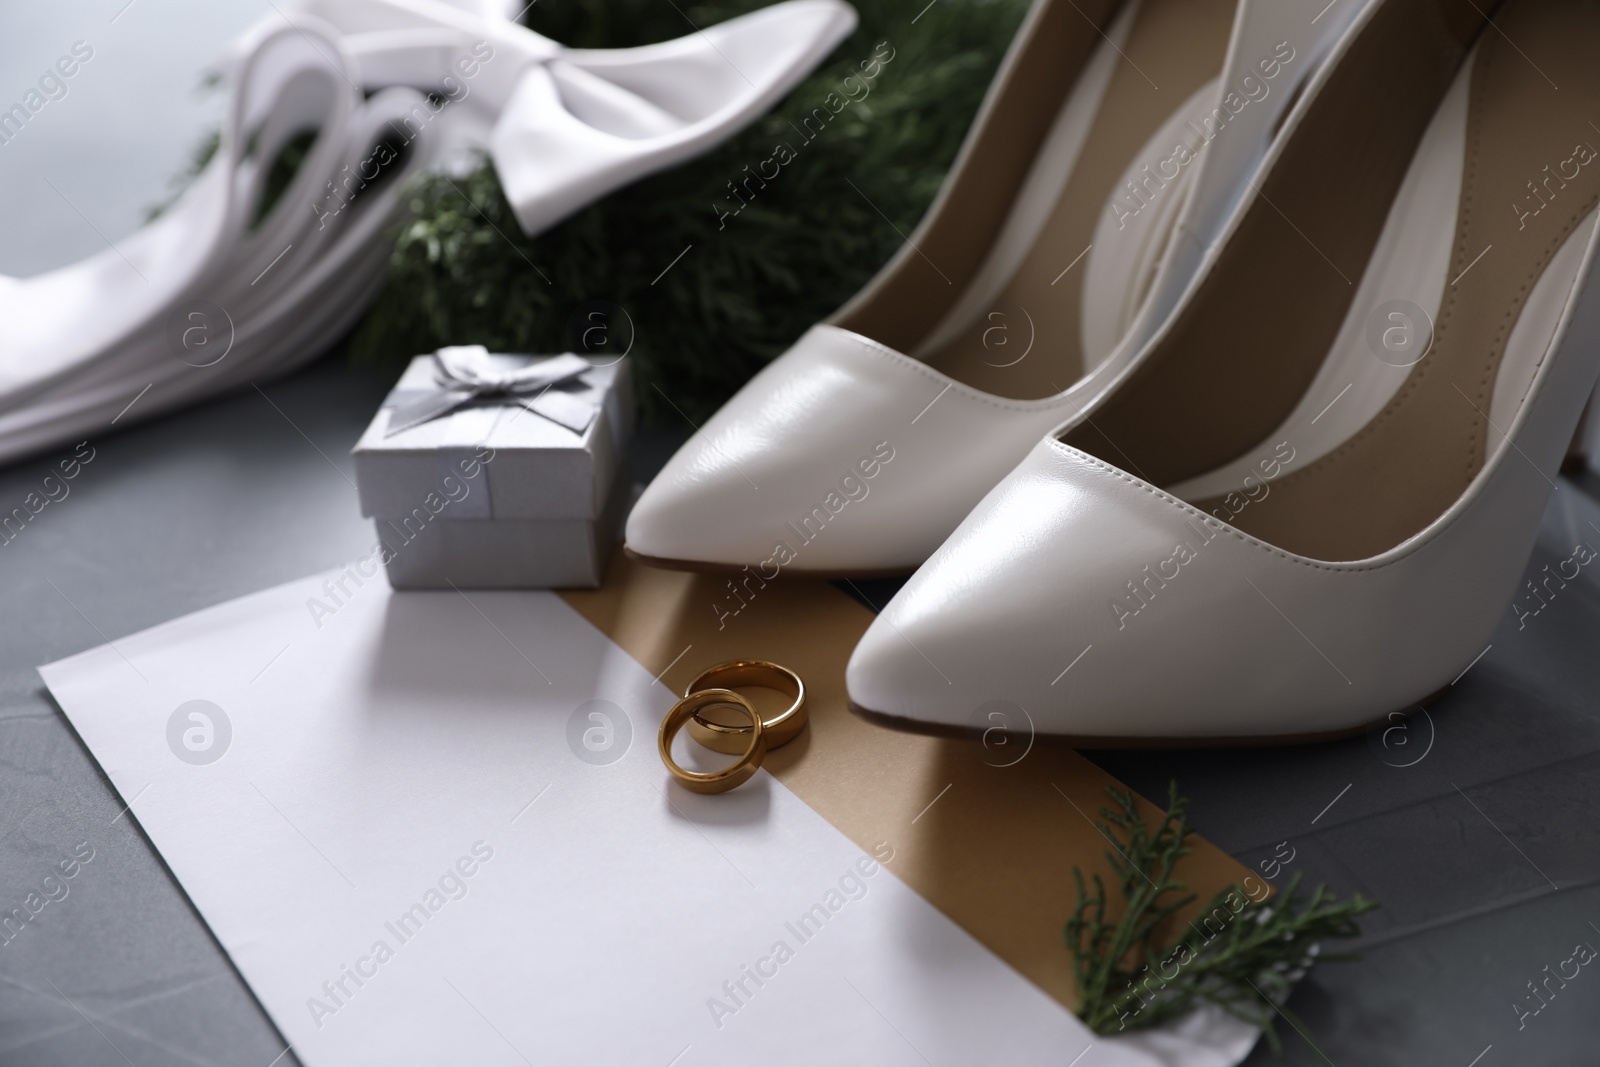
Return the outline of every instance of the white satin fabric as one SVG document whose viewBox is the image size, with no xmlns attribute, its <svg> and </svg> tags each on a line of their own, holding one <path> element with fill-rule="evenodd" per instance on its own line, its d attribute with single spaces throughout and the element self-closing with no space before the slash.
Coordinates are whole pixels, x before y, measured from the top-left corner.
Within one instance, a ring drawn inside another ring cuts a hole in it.
<svg viewBox="0 0 1600 1067">
<path fill-rule="evenodd" d="M 855 11 L 841 0 L 790 0 L 707 28 L 697 28 L 685 17 L 685 37 L 642 47 L 598 50 L 568 49 L 507 19 L 495 0 L 451 4 L 438 0 L 303 0 L 299 9 L 339 29 L 365 87 L 404 85 L 461 99 L 469 144 L 485 144 L 523 231 L 531 235 L 621 185 L 707 150 L 770 108 L 855 28 Z M 459 62 L 487 51 L 492 55 L 469 77 Z"/>
<path fill-rule="evenodd" d="M 487 150 L 524 232 L 532 234 L 629 181 L 709 149 L 773 105 L 854 28 L 855 14 L 842 0 L 791 0 L 674 41 L 634 49 L 570 50 L 511 21 L 512 9 L 494 0 L 307 0 L 265 19 L 233 45 L 222 69 L 232 93 L 216 153 L 190 188 L 167 212 L 135 234 L 78 263 L 29 278 L 0 277 L 0 460 L 145 418 L 235 385 L 281 374 L 307 361 L 354 324 L 382 283 L 406 179 L 427 168 L 460 174 Z M 272 165 L 285 145 L 309 130 L 317 133 L 306 159 L 263 215 Z"/>
</svg>

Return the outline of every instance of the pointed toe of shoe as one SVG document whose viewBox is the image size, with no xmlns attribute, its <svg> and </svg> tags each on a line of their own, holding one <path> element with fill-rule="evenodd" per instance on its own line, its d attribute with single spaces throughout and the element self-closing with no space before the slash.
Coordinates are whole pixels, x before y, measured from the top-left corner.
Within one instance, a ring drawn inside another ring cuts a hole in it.
<svg viewBox="0 0 1600 1067">
<path fill-rule="evenodd" d="M 979 392 L 861 335 L 821 324 L 753 378 L 680 449 L 642 496 L 627 524 L 627 545 L 635 555 L 699 569 L 737 568 L 766 562 L 793 573 L 827 576 L 909 573 L 929 556 L 982 497 L 1060 417 L 1054 401 L 1007 401 Z"/>
<path fill-rule="evenodd" d="M 922 732 L 971 733 L 987 729 L 998 707 L 1008 727 L 1073 738 L 1130 738 L 1171 729 L 1172 690 L 1181 689 L 1186 668 L 1181 651 L 1165 648 L 1172 635 L 1153 625 L 1186 616 L 1199 592 L 1169 581 L 1163 613 L 1149 612 L 1143 634 L 1132 634 L 1115 606 L 1127 580 L 1139 579 L 1145 561 L 1171 557 L 1176 541 L 1199 542 L 1214 529 L 1189 529 L 1183 511 L 1141 513 L 1144 493 L 1130 494 L 1120 473 L 1046 440 L 994 489 L 879 614 L 859 643 L 846 671 L 851 706 L 870 719 Z"/>
<path fill-rule="evenodd" d="M 632 555 L 660 565 L 707 571 L 760 567 L 771 577 L 775 569 L 820 576 L 909 573 L 932 546 L 902 544 L 917 528 L 898 522 L 904 515 L 876 505 L 895 453 L 892 447 L 876 447 L 870 439 L 870 425 L 844 427 L 830 439 L 817 439 L 814 426 L 794 426 L 782 410 L 786 402 L 756 381 L 716 416 L 678 452 L 638 499 L 626 523 L 625 544 Z"/>
<path fill-rule="evenodd" d="M 1045 735 L 1118 744 L 1229 725 L 1211 713 L 1214 683 L 1235 668 L 1236 648 L 1208 638 L 1231 606 L 1200 565 L 1222 570 L 1220 527 L 1123 473 L 1047 439 L 988 495 L 874 620 L 847 666 L 850 703 L 869 718 L 928 733 L 973 733 L 987 729 L 997 708 L 1007 726 Z M 1144 607 L 1131 590 L 1149 581 Z"/>
<path fill-rule="evenodd" d="M 865 632 L 853 652 L 845 671 L 849 706 L 855 714 L 881 725 L 918 732 L 959 733 L 977 704 L 970 701 L 970 693 L 955 691 L 952 682 L 940 673 L 935 662 L 920 650 L 923 643 L 931 646 L 936 657 L 942 652 L 935 635 L 918 632 L 914 637 L 879 617 Z"/>
<path fill-rule="evenodd" d="M 1356 732 L 1434 693 L 1461 669 L 1462 651 L 1481 647 L 1496 620 L 1474 606 L 1471 591 L 1396 551 L 1395 558 L 1331 564 L 1298 557 L 1251 538 L 1128 474 L 1048 439 L 993 490 L 874 620 L 848 665 L 850 702 L 864 712 L 935 732 L 979 726 L 983 710 L 1002 704 L 1039 733 L 1091 744 L 1149 746 L 1307 740 Z"/>
<path fill-rule="evenodd" d="M 645 489 L 630 512 L 625 527 L 625 548 L 633 555 L 655 564 L 700 569 L 735 568 L 759 562 L 771 550 L 766 531 L 762 529 L 757 502 L 750 499 L 753 490 L 723 458 L 693 439 L 674 458 L 668 469 Z"/>
<path fill-rule="evenodd" d="M 1050 566 L 1059 549 L 1053 525 L 1076 510 L 1063 496 L 1072 489 L 1033 469 L 1037 453 L 997 486 L 884 608 L 860 640 L 847 666 L 847 688 L 852 706 L 865 717 L 926 732 L 957 733 L 980 729 L 984 710 L 1000 703 L 1035 713 L 1042 703 L 1038 679 L 1077 637 L 1076 613 L 1059 609 L 1083 596 L 1071 567 Z M 1068 732 L 1069 724 L 1055 720 L 1043 732 Z"/>
</svg>

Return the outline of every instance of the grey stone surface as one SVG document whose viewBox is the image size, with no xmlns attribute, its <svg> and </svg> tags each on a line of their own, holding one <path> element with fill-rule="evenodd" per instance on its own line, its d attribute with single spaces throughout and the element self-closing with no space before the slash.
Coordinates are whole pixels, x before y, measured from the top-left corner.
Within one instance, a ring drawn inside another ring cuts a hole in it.
<svg viewBox="0 0 1600 1067">
<path fill-rule="evenodd" d="M 1600 580 L 1589 566 L 1522 628 L 1510 609 L 1485 654 L 1450 690 L 1383 742 L 1384 732 L 1333 744 L 1227 752 L 1091 753 L 1101 765 L 1147 795 L 1160 796 L 1173 778 L 1192 799 L 1195 822 L 1206 835 L 1252 867 L 1268 859 L 1283 840 L 1297 853 L 1277 882 L 1299 868 L 1310 885 L 1322 880 L 1344 892 L 1359 891 L 1384 905 L 1364 919 L 1360 962 L 1320 966 L 1289 1002 L 1322 1054 L 1285 1026 L 1286 1057 L 1278 1062 L 1259 1047 L 1251 1064 L 1468 1064 L 1492 1045 L 1479 1067 L 1600 1063 L 1600 973 L 1587 970 L 1536 1016 L 1521 1020 L 1511 1005 L 1527 997 L 1526 983 L 1568 958 L 1579 940 L 1600 948 L 1600 646 Z M 1584 486 L 1564 477 L 1547 510 L 1528 575 L 1569 556 L 1578 540 L 1600 549 L 1600 508 Z"/>
<path fill-rule="evenodd" d="M 349 371 L 337 355 L 284 382 L 243 390 L 169 419 L 91 439 L 96 458 L 0 555 L 0 911 L 13 907 L 82 842 L 95 850 L 67 890 L 0 949 L 0 1067 L 187 1064 L 268 1067 L 295 1059 L 43 688 L 33 667 L 117 636 L 354 558 L 370 545 L 371 525 L 359 515 L 347 454 L 394 376 Z M 1489 651 L 1451 690 L 1382 745 L 1369 738 L 1298 748 L 1176 753 L 1091 753 L 1092 758 L 1150 797 L 1178 779 L 1204 834 L 1252 866 L 1286 840 L 1296 853 L 1289 871 L 1379 898 L 1384 908 L 1367 919 L 1361 962 L 1321 966 L 1289 1002 L 1308 1036 L 1283 1025 L 1284 1059 L 1259 1048 L 1251 1063 L 1563 1067 L 1600 1062 L 1600 974 L 1587 968 L 1521 1029 L 1511 1004 L 1581 939 L 1600 946 L 1600 584 L 1588 569 L 1522 630 L 1509 612 Z M 215 111 L 190 91 L 219 46 L 268 6 L 255 0 L 200 5 L 191 0 L 83 0 L 0 7 L 0 101 L 9 103 L 65 45 L 88 39 L 98 56 L 19 140 L 0 148 L 0 195 L 10 210 L 0 270 L 22 275 L 71 261 L 131 232 Z M 1561 481 L 1529 572 L 1567 556 L 1578 538 L 1600 547 L 1600 507 L 1585 484 Z M 70 447 L 0 468 L 0 512 L 19 504 Z M 647 427 L 634 444 L 634 476 L 647 481 L 685 434 Z M 869 582 L 858 593 L 881 604 L 895 583 Z"/>
<path fill-rule="evenodd" d="M 354 558 L 371 546 L 371 523 L 358 515 L 346 452 L 389 384 L 383 377 L 348 373 L 337 357 L 285 383 L 261 387 L 281 412 L 252 387 L 174 418 L 93 440 L 94 457 L 70 484 L 68 496 L 45 507 L 0 553 L 0 579 L 7 610 L 0 614 L 0 911 L 14 907 L 84 841 L 94 855 L 66 884 L 69 890 L 0 948 L 0 1064 L 77 1065 L 175 1063 L 266 1065 L 286 1047 L 76 735 L 44 691 L 33 666 L 176 616 Z M 54 451 L 0 470 L 0 502 L 19 504 L 60 458 Z"/>
<path fill-rule="evenodd" d="M 1600 580 L 1595 561 L 1524 625 L 1509 611 L 1484 655 L 1444 694 L 1418 713 L 1355 739 L 1318 745 L 1230 750 L 1088 752 L 1090 758 L 1147 797 L 1162 799 L 1173 780 L 1192 801 L 1191 820 L 1207 837 L 1281 886 L 1297 870 L 1308 888 L 1322 881 L 1343 895 L 1358 891 L 1383 905 L 1364 919 L 1359 962 L 1322 965 L 1297 989 L 1288 1006 L 1306 1032 L 1280 1021 L 1283 1057 L 1260 1044 L 1247 1065 L 1412 1065 L 1555 1067 L 1600 1063 L 1600 985 L 1587 970 L 1534 1017 L 1521 1018 L 1511 1006 L 1529 995 L 1525 985 L 1569 957 L 1579 940 L 1600 949 L 1600 634 Z M 1600 478 L 1559 479 L 1526 572 L 1529 579 L 1570 555 L 1578 540 L 1600 550 Z M 841 586 L 872 606 L 884 604 L 901 583 L 881 580 Z M 1280 870 L 1269 863 L 1285 841 L 1295 860 Z"/>
<path fill-rule="evenodd" d="M 95 850 L 68 890 L 0 951 L 0 1064 L 188 1063 L 266 1066 L 285 1046 L 40 683 L 33 666 L 230 598 L 341 563 L 368 548 L 371 529 L 358 513 L 347 453 L 393 376 L 350 371 L 337 355 L 284 382 L 246 389 L 177 416 L 101 438 L 66 499 L 46 507 L 0 554 L 0 586 L 8 595 L 0 639 L 0 905 L 10 908 L 81 841 Z M 1600 946 L 1600 763 L 1600 656 L 1600 583 L 1586 571 L 1521 630 L 1510 613 L 1489 650 L 1455 687 L 1383 744 L 1372 737 L 1305 747 L 1203 752 L 1091 753 L 1092 758 L 1147 795 L 1160 796 L 1174 777 L 1193 800 L 1195 823 L 1217 843 L 1254 867 L 1287 840 L 1296 857 L 1284 870 L 1383 902 L 1365 924 L 1362 962 L 1321 966 L 1289 1003 L 1322 1054 L 1285 1026 L 1286 1064 L 1467 1064 L 1492 1044 L 1481 1066 L 1594 1063 L 1600 978 L 1587 971 L 1520 1030 L 1512 1005 L 1545 964 L 1557 965 L 1580 939 Z M 1565 556 L 1579 537 L 1600 545 L 1600 508 L 1581 486 L 1563 478 L 1528 571 Z M 22 500 L 59 457 L 51 452 L 0 471 L 0 505 Z M 636 478 L 648 479 L 684 435 L 658 428 L 641 434 L 634 458 Z M 890 582 L 862 586 L 875 600 L 893 591 Z M 1262 1048 L 1253 1062 L 1277 1062 Z"/>
</svg>

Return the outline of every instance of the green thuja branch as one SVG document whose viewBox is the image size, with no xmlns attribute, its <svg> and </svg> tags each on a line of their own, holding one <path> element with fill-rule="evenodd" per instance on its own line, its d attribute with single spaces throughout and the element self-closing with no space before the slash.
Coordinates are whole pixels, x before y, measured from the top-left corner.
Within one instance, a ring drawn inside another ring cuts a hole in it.
<svg viewBox="0 0 1600 1067">
<path fill-rule="evenodd" d="M 1139 814 L 1131 791 L 1107 790 L 1117 806 L 1100 810 L 1106 821 L 1095 825 L 1115 846 L 1106 856 L 1116 874 L 1121 907 L 1116 909 L 1104 880 L 1096 873 L 1090 891 L 1079 868 L 1074 868 L 1078 904 L 1064 931 L 1080 993 L 1079 1015 L 1095 1033 L 1108 1034 L 1150 1028 L 1178 1019 L 1208 1003 L 1263 1030 L 1274 1049 L 1281 1048 L 1272 1024 L 1293 986 L 1315 961 L 1355 958 L 1321 952 L 1322 942 L 1358 936 L 1357 916 L 1378 906 L 1358 895 L 1341 902 L 1321 884 L 1304 900 L 1297 872 L 1277 896 L 1256 901 L 1241 887 L 1231 887 L 1215 895 L 1181 931 L 1167 933 L 1175 917 L 1198 898 L 1172 875 L 1179 861 L 1190 854 L 1187 802 L 1171 783 L 1167 810 L 1153 832 Z"/>
<path fill-rule="evenodd" d="M 423 175 L 406 192 L 387 284 L 349 342 L 355 361 L 397 367 L 438 345 L 480 343 L 505 352 L 599 351 L 631 354 L 642 414 L 682 426 L 703 420 L 757 371 L 859 290 L 902 244 L 934 199 L 1030 0 L 944 0 L 923 10 L 898 0 L 852 0 L 859 17 L 858 30 L 774 109 L 708 153 L 618 189 L 541 235 L 523 236 L 493 168 L 486 159 L 471 174 Z M 768 5 L 772 0 L 592 0 L 582 3 L 529 5 L 524 17 L 530 28 L 575 48 L 627 47 L 666 40 Z M 273 162 L 257 219 L 276 201 L 310 146 L 291 142 Z M 151 218 L 166 211 L 217 150 L 213 130 Z M 590 310 L 607 308 L 598 334 Z"/>
<path fill-rule="evenodd" d="M 351 341 L 357 361 L 397 365 L 440 344 L 480 343 L 507 352 L 560 352 L 576 346 L 585 308 L 597 302 L 619 310 L 606 321 L 616 351 L 629 350 L 643 414 L 677 425 L 702 421 L 758 370 L 855 293 L 904 242 L 934 197 L 1028 4 L 1027 0 L 944 0 L 923 12 L 898 0 L 855 0 L 859 29 L 770 113 L 707 154 L 619 189 L 543 234 L 522 236 L 491 165 L 463 177 L 423 179 L 407 198 L 413 215 L 400 229 L 387 287 Z M 771 0 L 598 0 L 581 4 L 534 4 L 527 16 L 531 27 L 563 43 L 583 47 L 618 47 L 669 39 L 766 5 Z M 878 72 L 868 85 L 861 80 L 863 62 Z"/>
</svg>

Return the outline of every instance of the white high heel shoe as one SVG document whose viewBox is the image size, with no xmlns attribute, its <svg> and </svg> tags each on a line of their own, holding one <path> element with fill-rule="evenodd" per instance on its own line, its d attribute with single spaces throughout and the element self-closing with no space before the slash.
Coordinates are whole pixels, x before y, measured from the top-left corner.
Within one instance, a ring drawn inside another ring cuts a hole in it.
<svg viewBox="0 0 1600 1067">
<path fill-rule="evenodd" d="M 319 354 L 358 319 L 382 283 L 406 178 L 426 168 L 455 169 L 487 146 L 523 228 L 534 233 L 616 186 L 705 149 L 745 125 L 817 64 L 854 27 L 854 11 L 839 0 L 792 0 L 673 42 L 636 49 L 571 51 L 514 23 L 490 3 L 453 5 L 434 0 L 315 0 L 254 27 L 232 50 L 232 97 L 217 153 L 190 189 L 154 223 L 84 262 L 29 278 L 0 277 L 0 320 L 8 323 L 0 363 L 0 460 L 150 416 L 238 384 L 284 374 Z M 289 185 L 266 211 L 268 172 L 284 146 L 309 130 L 317 137 Z M 739 80 L 731 61 L 751 67 L 751 81 Z"/>
<path fill-rule="evenodd" d="M 1470 0 L 1381 0 L 1362 18 L 1291 116 L 1259 187 L 1178 311 L 1093 414 L 1037 445 L 887 606 L 859 643 L 847 670 L 851 701 L 865 712 L 920 729 L 963 730 L 993 700 L 1022 708 L 1037 730 L 1096 744 L 1171 744 L 1321 737 L 1358 730 L 1447 686 L 1483 651 L 1517 584 L 1564 450 L 1600 369 L 1600 275 L 1594 271 L 1600 156 L 1587 105 L 1600 94 L 1600 11 L 1580 0 L 1506 0 L 1489 28 Z"/>
<path fill-rule="evenodd" d="M 776 566 L 816 575 L 903 573 L 918 565 L 1037 440 L 1096 394 L 1167 313 L 1236 202 L 1298 87 L 1361 5 L 1345 2 L 1322 12 L 1270 0 L 1104 0 L 1091 4 L 1038 0 L 1006 57 L 941 193 L 901 251 L 856 298 L 758 374 L 681 449 L 641 497 L 626 526 L 629 552 L 658 565 L 710 570 Z"/>
</svg>

